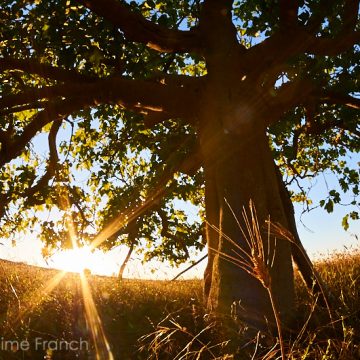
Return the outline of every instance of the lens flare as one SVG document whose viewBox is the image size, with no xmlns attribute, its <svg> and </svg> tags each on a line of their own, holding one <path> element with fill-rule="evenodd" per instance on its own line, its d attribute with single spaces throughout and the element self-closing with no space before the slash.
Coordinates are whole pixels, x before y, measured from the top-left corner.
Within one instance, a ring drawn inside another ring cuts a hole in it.
<svg viewBox="0 0 360 360">
<path fill-rule="evenodd" d="M 86 277 L 83 273 L 80 273 L 82 293 L 83 299 L 84 300 L 85 314 L 86 318 L 91 334 L 95 348 L 97 360 L 115 360 L 112 353 L 102 325 L 102 322 L 99 315 Z"/>
</svg>

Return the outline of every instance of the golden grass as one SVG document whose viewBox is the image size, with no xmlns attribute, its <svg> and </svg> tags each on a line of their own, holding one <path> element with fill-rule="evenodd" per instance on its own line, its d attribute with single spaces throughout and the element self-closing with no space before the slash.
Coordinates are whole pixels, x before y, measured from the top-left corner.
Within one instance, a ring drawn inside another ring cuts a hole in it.
<svg viewBox="0 0 360 360">
<path fill-rule="evenodd" d="M 89 276 L 87 280 L 111 350 L 115 359 L 268 359 L 279 358 L 278 339 L 270 334 L 260 332 L 251 338 L 247 336 L 246 323 L 240 329 L 239 324 L 220 322 L 211 316 L 202 305 L 202 282 L 198 280 L 169 282 L 159 281 L 126 280 L 120 283 L 114 278 Z M 323 321 L 328 318 L 326 310 L 316 305 L 316 299 L 308 292 L 300 279 L 296 280 L 297 304 L 297 317 L 294 332 L 283 334 L 284 354 L 287 359 L 360 360 L 360 251 L 352 250 L 346 253 L 336 254 L 314 264 L 331 293 L 330 305 L 334 314 L 335 328 Z M 49 294 L 44 291 L 49 281 L 59 272 L 8 262 L 0 261 L 0 335 L 18 339 L 32 339 L 38 336 L 48 339 L 56 338 L 69 340 L 80 337 L 91 340 L 91 332 L 86 321 L 84 304 L 81 298 L 81 286 L 78 274 L 66 274 L 57 287 Z M 0 351 L 0 359 L 44 359 L 45 352 L 33 352 L 24 354 L 17 352 L 11 354 Z M 87 352 L 71 353 L 61 352 L 52 354 L 52 359 L 91 359 L 93 348 Z M 36 304 L 15 324 L 10 322 L 16 309 L 29 309 L 35 298 Z M 32 299 L 29 295 L 32 291 L 36 296 Z"/>
</svg>

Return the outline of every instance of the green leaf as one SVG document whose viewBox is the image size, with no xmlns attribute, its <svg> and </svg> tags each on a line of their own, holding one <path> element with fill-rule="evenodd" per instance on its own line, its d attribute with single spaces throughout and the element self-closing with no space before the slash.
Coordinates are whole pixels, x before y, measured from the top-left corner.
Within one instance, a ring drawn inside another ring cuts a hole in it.
<svg viewBox="0 0 360 360">
<path fill-rule="evenodd" d="M 342 227 L 343 227 L 345 231 L 347 231 L 349 227 L 348 218 L 349 220 L 349 215 L 347 215 L 343 217 L 342 222 Z"/>
</svg>

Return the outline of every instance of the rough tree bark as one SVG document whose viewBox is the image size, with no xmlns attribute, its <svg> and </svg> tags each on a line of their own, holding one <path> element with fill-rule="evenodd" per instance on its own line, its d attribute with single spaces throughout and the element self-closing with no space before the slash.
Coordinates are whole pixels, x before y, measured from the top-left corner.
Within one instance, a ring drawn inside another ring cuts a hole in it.
<svg viewBox="0 0 360 360">
<path fill-rule="evenodd" d="M 199 123 L 198 130 L 205 174 L 205 202 L 208 226 L 209 262 L 205 277 L 205 292 L 209 308 L 229 315 L 232 302 L 240 302 L 243 310 L 239 316 L 255 325 L 260 327 L 273 320 L 273 313 L 269 298 L 259 280 L 250 275 L 246 271 L 224 259 L 219 254 L 234 256 L 234 247 L 222 234 L 229 237 L 246 251 L 250 251 L 239 224 L 245 229 L 242 213 L 243 208 L 248 208 L 250 200 L 255 204 L 260 226 L 264 224 L 268 217 L 289 229 L 285 206 L 282 200 L 277 176 L 267 136 L 263 109 L 259 100 L 264 96 L 256 87 L 256 70 L 241 69 L 243 49 L 239 48 L 234 35 L 236 31 L 231 21 L 231 0 L 225 6 L 224 2 L 209 1 L 203 11 L 204 26 L 200 21 L 200 28 L 206 32 L 204 36 L 207 51 L 205 55 L 208 71 L 207 82 L 200 100 Z M 294 304 L 294 293 L 293 274 L 290 243 L 285 241 L 277 241 L 271 236 L 270 243 L 270 258 L 273 258 L 271 252 L 275 252 L 271 273 L 273 290 L 282 321 L 289 323 Z M 213 226 L 220 230 L 214 232 Z"/>
<path fill-rule="evenodd" d="M 241 141 L 237 135 L 222 135 L 218 145 L 222 147 L 219 151 L 213 150 L 210 155 L 206 153 L 205 172 L 210 165 L 213 178 L 209 186 L 213 188 L 206 192 L 206 210 L 208 214 L 212 214 L 212 220 L 208 219 L 209 223 L 220 230 L 215 234 L 213 229 L 209 230 L 208 238 L 209 256 L 209 268 L 206 275 L 205 288 L 209 308 L 225 313 L 229 313 L 232 302 L 241 302 L 241 307 L 245 310 L 238 315 L 257 326 L 273 321 L 273 311 L 265 289 L 257 279 L 239 267 L 224 259 L 218 253 L 236 257 L 236 249 L 222 234 L 229 237 L 245 250 L 250 252 L 240 226 L 245 229 L 242 213 L 243 207 L 248 209 L 250 200 L 254 201 L 260 226 L 264 224 L 270 215 L 271 220 L 281 224 L 289 229 L 288 219 L 285 206 L 282 200 L 273 162 L 265 133 L 260 133 L 256 135 L 250 135 L 246 141 Z M 270 237 L 270 260 L 274 256 L 273 264 L 270 271 L 272 279 L 272 288 L 284 322 L 289 322 L 294 303 L 294 289 L 290 242 L 280 240 L 276 241 L 274 236 Z M 263 239 L 267 239 L 268 234 L 265 228 L 263 232 Z"/>
</svg>

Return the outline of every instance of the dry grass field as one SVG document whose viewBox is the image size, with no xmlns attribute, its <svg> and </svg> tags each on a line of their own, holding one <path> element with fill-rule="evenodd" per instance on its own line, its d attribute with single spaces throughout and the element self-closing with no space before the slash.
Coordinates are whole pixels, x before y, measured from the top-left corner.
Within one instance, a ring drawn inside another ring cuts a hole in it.
<svg viewBox="0 0 360 360">
<path fill-rule="evenodd" d="M 214 317 L 206 312 L 202 304 L 202 285 L 200 280 L 161 281 L 125 280 L 120 282 L 115 278 L 66 273 L 5 261 L 0 261 L 0 359 L 102 359 L 274 359 L 282 358 L 277 333 L 255 331 L 236 319 Z M 283 350 L 287 359 L 360 359 L 360 253 L 336 254 L 317 263 L 316 268 L 321 274 L 328 288 L 332 321 L 329 321 L 328 309 L 317 305 L 317 299 L 306 290 L 300 279 L 297 280 L 297 311 L 293 329 L 284 329 Z M 69 350 L 69 344 L 75 345 Z"/>
</svg>

